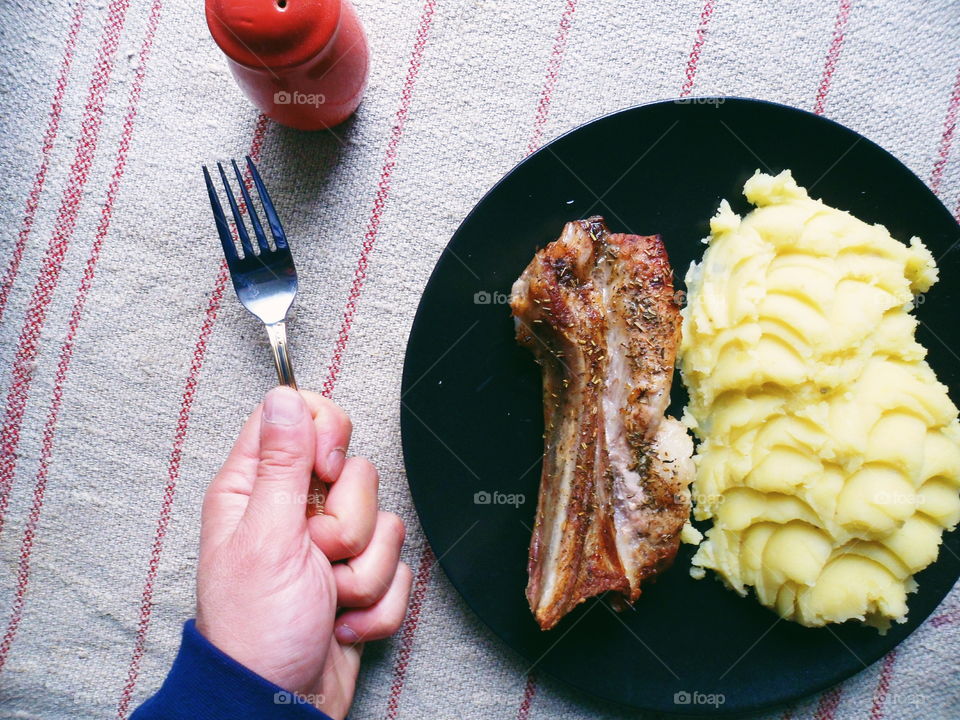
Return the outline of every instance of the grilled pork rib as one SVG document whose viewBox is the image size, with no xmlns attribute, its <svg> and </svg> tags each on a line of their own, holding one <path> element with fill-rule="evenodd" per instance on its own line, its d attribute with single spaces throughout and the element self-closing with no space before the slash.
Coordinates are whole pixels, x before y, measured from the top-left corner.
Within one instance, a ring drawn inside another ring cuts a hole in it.
<svg viewBox="0 0 960 720">
<path fill-rule="evenodd" d="M 640 596 L 642 582 L 670 565 L 679 547 L 679 536 L 690 510 L 689 482 L 693 479 L 692 442 L 681 423 L 663 415 L 668 403 L 681 324 L 666 253 L 659 238 L 610 233 L 600 216 L 566 224 L 559 239 L 539 251 L 514 285 L 511 300 L 518 342 L 530 349 L 543 369 L 545 450 L 536 519 L 529 552 L 527 598 L 541 629 L 551 629 L 565 614 L 587 598 L 609 590 L 620 592 L 630 603 Z"/>
</svg>

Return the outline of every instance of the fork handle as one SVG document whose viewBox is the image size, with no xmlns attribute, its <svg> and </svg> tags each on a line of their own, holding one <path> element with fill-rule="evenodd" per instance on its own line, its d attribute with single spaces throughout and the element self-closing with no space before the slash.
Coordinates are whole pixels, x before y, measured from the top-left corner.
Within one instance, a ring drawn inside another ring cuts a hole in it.
<svg viewBox="0 0 960 720">
<path fill-rule="evenodd" d="M 265 324 L 272 349 L 279 382 L 296 390 L 298 389 L 291 364 L 286 336 L 285 321 Z M 307 516 L 322 515 L 325 511 L 325 502 L 328 490 L 326 485 L 315 473 L 311 473 L 311 478 L 308 495 L 306 512 Z"/>
<path fill-rule="evenodd" d="M 282 321 L 265 325 L 271 345 L 279 382 L 281 384 L 297 389 L 297 385 L 291 363 L 286 335 L 285 322 Z"/>
</svg>

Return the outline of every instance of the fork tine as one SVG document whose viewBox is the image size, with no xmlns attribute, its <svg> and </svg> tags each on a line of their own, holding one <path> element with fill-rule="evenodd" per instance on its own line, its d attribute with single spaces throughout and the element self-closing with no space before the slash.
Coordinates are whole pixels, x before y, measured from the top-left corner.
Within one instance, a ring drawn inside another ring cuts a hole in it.
<svg viewBox="0 0 960 720">
<path fill-rule="evenodd" d="M 247 164 L 250 170 L 270 226 L 276 245 L 278 249 L 285 249 L 288 247 L 284 231 L 271 200 L 258 171 L 250 156 L 246 156 Z"/>
<path fill-rule="evenodd" d="M 242 194 L 243 199 L 248 211 L 248 215 L 252 223 L 259 247 L 262 252 L 271 252 L 262 226 L 257 213 L 247 189 L 238 166 L 235 160 L 231 160 L 232 165 Z"/>
<path fill-rule="evenodd" d="M 233 265 L 238 259 L 236 248 L 218 196 L 206 166 L 204 165 L 202 168 L 209 197 L 218 233 L 228 265 Z"/>
<path fill-rule="evenodd" d="M 234 218 L 237 231 L 245 257 L 252 257 L 254 254 L 250 239 L 248 234 L 233 193 L 227 179 L 221 163 L 217 162 L 218 167 L 232 213 Z"/>
</svg>

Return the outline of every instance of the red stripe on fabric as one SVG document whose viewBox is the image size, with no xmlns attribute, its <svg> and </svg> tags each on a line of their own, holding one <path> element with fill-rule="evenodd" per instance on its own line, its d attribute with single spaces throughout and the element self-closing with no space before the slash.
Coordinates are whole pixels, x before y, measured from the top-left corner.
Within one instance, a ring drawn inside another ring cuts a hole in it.
<svg viewBox="0 0 960 720">
<path fill-rule="evenodd" d="M 931 619 L 931 625 L 936 628 L 939 628 L 947 625 L 951 625 L 956 619 L 956 611 L 955 611 L 942 614 Z"/>
<path fill-rule="evenodd" d="M 221 267 L 194 354 L 194 362 L 187 379 L 169 467 L 169 478 L 165 492 L 140 606 L 140 621 L 127 679 L 118 706 L 117 717 L 124 720 L 128 713 L 145 648 L 146 636 L 149 626 L 153 595 L 164 539 L 169 522 L 179 471 L 180 459 L 187 432 L 190 412 L 209 335 L 212 331 L 222 295 L 228 279 L 225 262 Z M 343 322 L 323 392 L 329 397 L 336 381 L 363 283 L 371 252 L 378 233 L 381 216 L 389 193 L 391 176 L 396 162 L 398 145 L 409 110 L 414 82 L 418 73 L 428 30 L 436 4 L 435 0 L 427 0 L 422 14 L 409 70 L 401 95 L 401 106 L 397 114 L 380 179 L 373 209 L 344 314 Z M 261 116 L 252 141 L 250 155 L 256 161 L 259 157 L 266 125 L 266 118 Z"/>
<path fill-rule="evenodd" d="M 552 95 L 558 80 L 576 5 L 576 0 L 568 0 L 562 13 L 535 114 L 533 133 L 527 148 L 528 155 L 538 148 L 549 113 Z M 416 609 L 416 620 L 411 620 L 414 616 L 413 604 L 401 631 L 405 641 L 397 655 L 394 671 L 394 680 L 388 702 L 388 718 L 396 718 L 399 708 L 399 703 L 404 687 L 407 666 L 419 617 L 421 600 Z M 527 678 L 524 700 L 521 704 L 521 708 L 527 703 L 527 714 L 536 690 L 536 677 L 531 675 Z M 428 560 L 432 563 L 433 555 L 428 545 L 424 550 L 420 560 L 421 568 Z M 423 595 L 426 594 L 429 573 L 424 579 Z"/>
<path fill-rule="evenodd" d="M 817 93 L 813 112 L 819 115 L 823 113 L 826 100 L 830 87 L 833 75 L 837 66 L 844 41 L 845 30 L 851 13 L 852 5 L 852 0 L 840 0 L 832 38 Z"/>
<path fill-rule="evenodd" d="M 186 441 L 191 414 L 208 345 L 229 279 L 229 273 L 224 260 L 220 266 L 196 343 L 191 364 L 185 383 L 168 466 L 168 478 L 165 486 L 139 607 L 139 617 L 134 647 L 127 673 L 127 678 L 118 703 L 117 716 L 120 720 L 126 719 L 139 675 L 152 613 L 154 591 L 166 535 L 171 519 L 183 452 Z M 267 126 L 267 118 L 261 115 L 257 120 L 249 154 L 256 162 L 259 158 Z"/>
<path fill-rule="evenodd" d="M 842 686 L 837 686 L 824 693 L 821 697 L 818 707 L 814 716 L 814 720 L 833 720 L 842 695 Z"/>
<path fill-rule="evenodd" d="M 537 678 L 535 673 L 532 672 L 528 674 L 523 697 L 516 716 L 516 720 L 528 720 L 531 707 L 537 691 Z"/>
<path fill-rule="evenodd" d="M 229 277 L 225 262 L 220 267 L 205 315 L 182 396 L 180 410 L 176 427 L 173 446 L 168 464 L 168 478 L 164 490 L 160 513 L 150 554 L 146 579 L 141 598 L 138 624 L 134 649 L 132 654 L 127 676 L 118 705 L 117 716 L 122 719 L 126 718 L 139 673 L 152 611 L 154 587 L 162 553 L 165 536 L 169 526 L 183 451 L 193 403 L 209 340 Z"/>
<path fill-rule="evenodd" d="M 384 210 L 390 194 L 392 175 L 396 164 L 399 145 L 402 138 L 423 56 L 436 7 L 436 0 L 426 0 L 422 9 L 401 94 L 400 104 L 395 116 L 392 131 L 387 146 L 374 201 L 351 286 L 349 290 L 333 354 L 321 392 L 326 397 L 331 397 L 343 364 L 343 358 L 365 280 L 370 256 L 377 240 Z M 401 644 L 395 663 L 393 681 L 388 702 L 387 718 L 396 718 L 422 605 L 434 560 L 432 554 L 427 547 L 420 558 L 408 612 L 400 632 Z"/>
<path fill-rule="evenodd" d="M 436 6 L 436 0 L 426 0 L 422 10 L 405 80 L 402 88 L 400 105 L 396 113 L 386 150 L 373 205 L 362 244 L 352 283 L 350 287 L 332 357 L 321 392 L 326 397 L 331 397 L 343 363 L 343 356 L 358 307 L 358 302 L 366 277 L 370 256 L 377 240 L 384 210 L 390 194 L 392 176 L 397 160 L 397 154 L 411 104 L 413 91 L 420 69 L 423 55 Z"/>
<path fill-rule="evenodd" d="M 102 124 L 105 98 L 130 0 L 114 0 L 110 4 L 105 30 L 92 76 L 75 155 L 49 245 L 43 257 L 39 276 L 34 288 L 18 343 L 7 400 L 3 426 L 0 432 L 0 534 L 3 528 L 16 468 L 16 454 L 40 339 L 48 308 L 53 298 L 67 250 L 75 228 L 85 185 L 91 169 Z"/>
<path fill-rule="evenodd" d="M 21 620 L 29 579 L 31 554 L 43 505 L 58 419 L 63 397 L 64 388 L 83 311 L 94 277 L 101 250 L 111 223 L 114 205 L 124 173 L 145 76 L 146 67 L 160 18 L 161 0 L 155 0 L 151 9 L 125 116 L 114 169 L 86 265 L 76 295 L 65 338 L 62 344 L 54 382 L 53 397 L 43 432 L 39 465 L 35 480 L 32 505 L 21 541 L 19 556 L 17 583 L 9 622 L 0 647 L 0 672 L 4 666 Z"/>
<path fill-rule="evenodd" d="M 957 73 L 949 103 L 943 131 L 939 145 L 937 157 L 931 174 L 930 187 L 936 194 L 939 190 L 944 171 L 948 161 L 955 132 L 960 108 L 960 68 Z"/>
<path fill-rule="evenodd" d="M 544 81 L 537 107 L 532 134 L 527 147 L 527 155 L 533 153 L 540 147 L 546 122 L 548 118 L 553 93 L 559 78 L 576 7 L 576 0 L 568 0 L 561 16 L 550 59 L 548 63 Z M 527 676 L 523 697 L 518 710 L 518 718 L 527 718 L 537 687 L 536 675 L 532 673 Z"/>
<path fill-rule="evenodd" d="M 401 697 L 404 687 L 409 663 L 412 653 L 416 634 L 433 567 L 436 562 L 430 546 L 425 546 L 422 552 L 413 585 L 408 611 L 400 632 L 400 647 L 397 653 L 394 671 L 394 676 L 388 701 L 386 719 L 394 720 L 398 717 Z"/>
<path fill-rule="evenodd" d="M 706 0 L 701 13 L 694 43 L 688 58 L 685 74 L 685 80 L 681 88 L 680 97 L 689 96 L 694 85 L 697 70 L 702 50 L 706 40 L 707 30 L 716 5 L 715 0 Z"/>
<path fill-rule="evenodd" d="M 49 166 L 50 159 L 58 133 L 63 101 L 68 83 L 69 73 L 73 58 L 77 36 L 81 27 L 86 7 L 86 0 L 77 0 L 71 20 L 48 117 L 48 123 L 44 132 L 41 149 L 41 162 L 28 195 L 23 220 L 6 270 L 0 284 L 0 320 L 2 320 L 9 294 L 16 279 L 22 259 L 33 225 Z"/>
<path fill-rule="evenodd" d="M 881 670 L 877 686 L 874 693 L 871 709 L 871 720 L 882 720 L 884 713 L 884 704 L 889 691 L 889 687 L 897 654 L 896 648 L 885 656 Z"/>
<path fill-rule="evenodd" d="M 958 108 L 960 104 L 960 68 L 957 75 L 952 91 L 939 147 L 938 156 L 931 173 L 930 188 L 937 193 L 949 157 L 951 145 L 957 122 Z M 889 688 L 896 659 L 896 648 L 885 657 L 874 695 L 871 710 L 871 720 L 880 720 L 884 713 L 883 707 Z M 955 608 L 929 620 L 932 626 L 938 628 L 953 622 L 960 609 Z M 958 204 L 954 214 L 955 219 L 960 223 L 960 204 Z"/>
<path fill-rule="evenodd" d="M 545 78 L 535 113 L 533 132 L 527 147 L 527 156 L 539 148 L 542 140 L 543 132 L 549 113 L 553 93 L 560 74 L 565 53 L 569 34 L 577 4 L 577 0 L 567 0 L 565 8 L 561 16 L 550 58 L 547 67 Z"/>
</svg>

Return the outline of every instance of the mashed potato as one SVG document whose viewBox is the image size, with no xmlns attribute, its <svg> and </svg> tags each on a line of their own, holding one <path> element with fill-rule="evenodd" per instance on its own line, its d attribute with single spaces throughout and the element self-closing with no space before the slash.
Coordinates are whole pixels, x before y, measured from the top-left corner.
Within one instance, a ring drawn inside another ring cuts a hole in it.
<svg viewBox="0 0 960 720">
<path fill-rule="evenodd" d="M 705 567 L 716 571 L 726 584 L 744 596 L 752 587 L 760 602 L 787 618 L 812 627 L 855 618 L 882 629 L 907 617 L 907 594 L 917 588 L 912 576 L 937 558 L 942 532 L 960 521 L 960 429 L 956 408 L 924 359 L 926 351 L 914 338 L 917 321 L 911 313 L 915 294 L 926 292 L 938 279 L 934 259 L 917 237 L 905 246 L 885 230 L 810 198 L 787 171 L 775 177 L 758 173 L 745 184 L 744 195 L 757 208 L 741 219 L 724 200 L 712 223 L 704 260 L 687 274 L 688 304 L 684 311 L 680 367 L 691 398 L 684 419 L 701 440 L 696 458 L 695 519 L 714 521 L 694 558 L 693 575 L 703 577 Z"/>
</svg>

